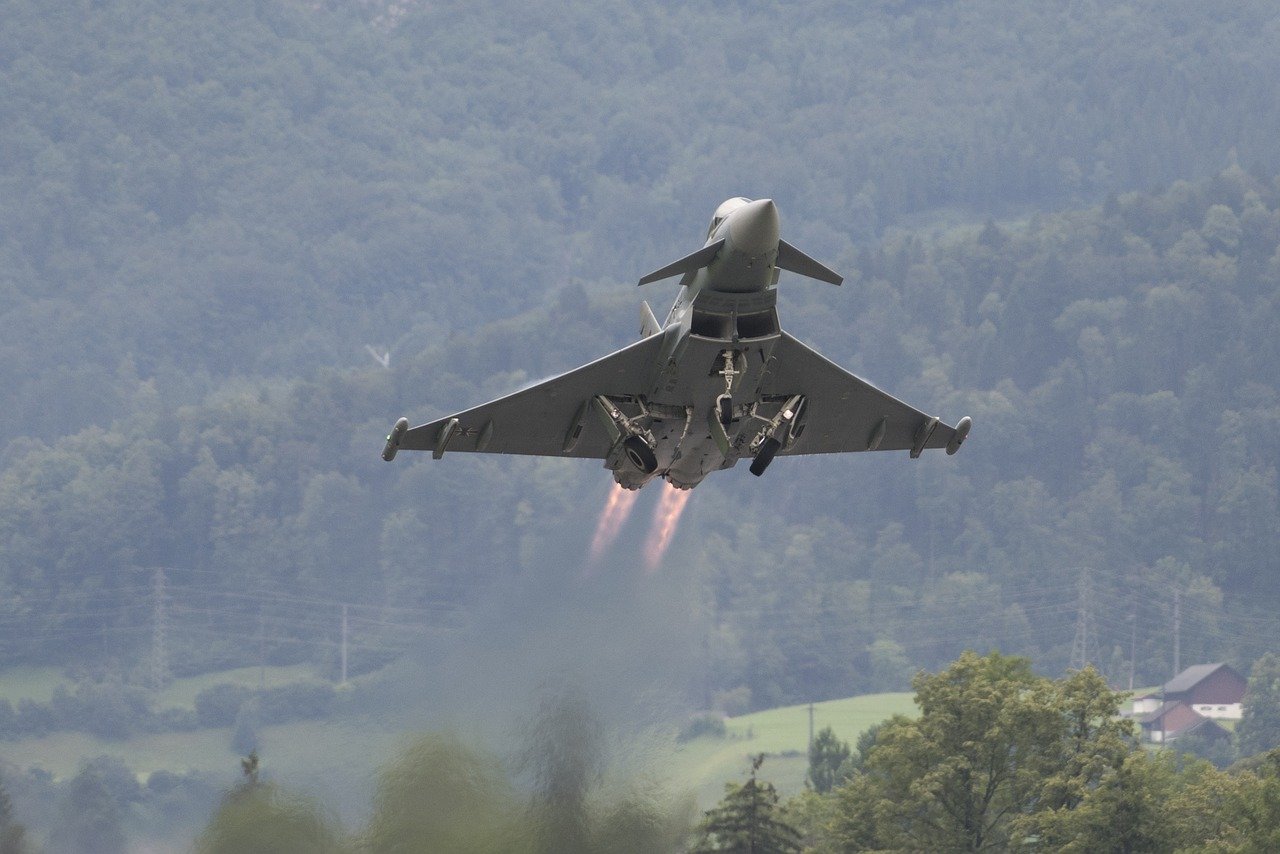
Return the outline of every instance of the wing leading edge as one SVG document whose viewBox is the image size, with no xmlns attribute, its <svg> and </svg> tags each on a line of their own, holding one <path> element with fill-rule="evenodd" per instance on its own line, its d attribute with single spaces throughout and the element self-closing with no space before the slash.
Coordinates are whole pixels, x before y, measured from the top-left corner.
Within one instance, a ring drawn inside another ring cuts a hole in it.
<svg viewBox="0 0 1280 854">
<path fill-rule="evenodd" d="M 823 454 L 875 450 L 910 450 L 915 455 L 926 448 L 949 448 L 957 437 L 956 447 L 966 437 L 967 423 L 963 433 L 906 404 L 840 367 L 784 331 L 774 350 L 775 361 L 765 385 L 766 393 L 782 395 L 804 395 L 806 402 L 802 432 L 792 446 L 779 451 L 779 455 Z"/>
<path fill-rule="evenodd" d="M 408 429 L 401 435 L 395 448 L 402 450 L 454 451 L 605 459 L 611 446 L 610 437 L 586 404 L 598 393 L 614 397 L 647 394 L 665 336 L 654 334 L 584 366 L 468 410 Z"/>
</svg>

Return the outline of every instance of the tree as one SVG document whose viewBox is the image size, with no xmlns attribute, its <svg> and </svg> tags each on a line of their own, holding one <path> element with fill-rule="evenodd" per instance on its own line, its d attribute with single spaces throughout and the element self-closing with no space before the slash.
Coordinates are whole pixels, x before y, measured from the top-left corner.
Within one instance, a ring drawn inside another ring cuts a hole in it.
<svg viewBox="0 0 1280 854">
<path fill-rule="evenodd" d="M 0 781 L 0 854 L 21 854 L 28 850 L 25 837 L 26 833 L 25 827 L 14 818 L 11 798 L 6 787 Z"/>
<path fill-rule="evenodd" d="M 435 851 L 455 851 L 461 854 L 496 854 L 500 852 L 529 850 L 528 839 L 519 844 L 519 803 L 498 761 L 455 740 L 439 736 L 424 736 L 407 747 L 380 775 L 372 815 L 364 839 L 366 849 L 375 853 L 425 854 Z"/>
<path fill-rule="evenodd" d="M 772 783 L 757 781 L 757 773 L 764 760 L 764 753 L 753 758 L 750 779 L 741 786 L 730 784 L 726 785 L 726 794 L 718 806 L 708 811 L 699 827 L 699 837 L 690 854 L 709 854 L 713 852 L 734 852 L 738 854 L 783 854 L 800 851 L 800 833 L 779 814 L 778 805 L 779 797 Z"/>
<path fill-rule="evenodd" d="M 1035 805 L 1037 812 L 1049 809 L 1073 809 L 1108 775 L 1121 766 L 1133 748 L 1132 725 L 1118 716 L 1122 695 L 1110 689 L 1101 675 L 1090 666 L 1059 680 L 1040 680 L 1037 700 L 1052 716 L 1050 725 L 1042 734 L 1038 770 L 1045 775 L 1035 788 Z M 1032 822 L 1024 829 L 1029 835 L 1034 831 Z"/>
<path fill-rule="evenodd" d="M 1262 753 L 1280 745 L 1280 657 L 1274 653 L 1267 653 L 1255 661 L 1251 670 L 1243 703 L 1243 714 L 1238 729 L 1238 742 L 1241 755 L 1246 756 Z"/>
<path fill-rule="evenodd" d="M 582 699 L 570 693 L 550 696 L 527 728 L 520 766 L 526 778 L 517 789 L 498 758 L 446 736 L 426 735 L 403 751 L 380 775 L 372 816 L 360 849 L 374 854 L 425 854 L 448 851 L 463 854 L 564 854 L 605 851 L 621 854 L 682 850 L 692 817 L 681 804 L 672 803 L 659 787 L 640 781 L 611 779 L 604 773 L 603 735 Z"/>
<path fill-rule="evenodd" d="M 818 732 L 809 748 L 809 760 L 808 783 L 819 793 L 826 794 L 840 782 L 840 770 L 850 757 L 850 749 L 848 743 L 838 739 L 829 725 Z"/>
<path fill-rule="evenodd" d="M 259 783 L 238 789 L 227 796 L 216 814 L 197 840 L 196 850 L 202 854 L 324 854 L 338 854 L 345 849 L 335 823 L 314 802 L 282 792 L 272 783 Z"/>
<path fill-rule="evenodd" d="M 255 750 L 241 761 L 242 780 L 223 797 L 218 810 L 197 839 L 195 849 L 200 854 L 329 854 L 340 854 L 347 849 L 335 822 L 313 801 L 283 791 L 274 784 L 260 780 L 259 758 Z"/>
<path fill-rule="evenodd" d="M 127 840 L 121 824 L 120 808 L 97 768 L 89 764 L 71 782 L 58 811 L 58 820 L 51 837 L 52 848 L 56 851 L 74 852 L 91 851 L 103 854 L 123 854 L 127 849 Z"/>
<path fill-rule="evenodd" d="M 967 652 L 939 674 L 919 674 L 915 681 L 919 719 L 894 718 L 880 729 L 863 768 L 838 794 L 842 809 L 834 823 L 834 834 L 847 848 L 889 848 L 973 851 L 1010 846 L 1037 833 L 1040 812 L 1071 809 L 1121 764 L 1131 748 L 1122 722 L 1115 719 L 1120 697 L 1090 668 L 1056 682 L 1033 674 L 1027 659 Z"/>
<path fill-rule="evenodd" d="M 1170 751 L 1150 756 L 1139 750 L 1127 756 L 1119 768 L 1086 794 L 1075 807 L 1044 811 L 1036 816 L 1034 836 L 1046 850 L 1069 852 L 1138 852 L 1174 850 L 1174 839 L 1179 839 L 1185 844 L 1195 844 L 1195 840 L 1180 835 L 1174 825 L 1168 800 L 1177 790 L 1179 781 L 1174 756 Z"/>
</svg>

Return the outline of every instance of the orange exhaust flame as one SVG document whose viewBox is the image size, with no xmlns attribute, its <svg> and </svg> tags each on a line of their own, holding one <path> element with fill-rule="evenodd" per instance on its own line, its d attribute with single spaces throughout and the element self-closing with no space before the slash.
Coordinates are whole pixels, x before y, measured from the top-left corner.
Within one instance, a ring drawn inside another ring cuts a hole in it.
<svg viewBox="0 0 1280 854">
<path fill-rule="evenodd" d="M 604 552 L 616 538 L 622 526 L 630 515 L 631 510 L 638 495 L 637 491 L 627 490 L 619 485 L 615 484 L 602 511 L 590 546 L 589 557 L 591 564 L 597 562 Z"/>
<path fill-rule="evenodd" d="M 655 512 L 650 536 L 646 549 L 646 558 L 649 571 L 654 571 L 661 562 L 676 532 L 681 516 L 692 492 L 671 487 L 664 491 Z"/>
</svg>

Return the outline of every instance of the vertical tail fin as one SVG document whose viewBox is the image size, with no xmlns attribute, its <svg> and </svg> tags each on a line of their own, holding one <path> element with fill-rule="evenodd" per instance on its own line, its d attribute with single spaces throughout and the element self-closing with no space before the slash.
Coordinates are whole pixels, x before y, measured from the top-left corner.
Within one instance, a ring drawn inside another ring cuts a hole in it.
<svg viewBox="0 0 1280 854">
<path fill-rule="evenodd" d="M 647 301 L 642 301 L 640 312 L 640 333 L 642 337 L 648 337 L 661 331 L 661 327 Z"/>
</svg>

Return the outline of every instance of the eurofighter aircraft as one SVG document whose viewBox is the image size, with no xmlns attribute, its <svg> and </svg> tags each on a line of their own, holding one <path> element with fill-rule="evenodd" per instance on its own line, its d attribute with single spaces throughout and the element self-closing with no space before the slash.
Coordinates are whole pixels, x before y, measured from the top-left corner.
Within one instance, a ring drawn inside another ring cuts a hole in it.
<svg viewBox="0 0 1280 854">
<path fill-rule="evenodd" d="M 971 418 L 964 417 L 953 427 L 914 408 L 834 364 L 780 328 L 776 311 L 776 287 L 781 270 L 837 285 L 843 278 L 780 238 L 779 215 L 772 199 L 732 198 L 715 209 L 703 248 L 640 279 L 641 285 L 680 275 L 681 290 L 664 323 L 660 325 L 647 303 L 641 303 L 641 340 L 584 366 L 480 406 L 411 428 L 406 418 L 400 418 L 387 438 L 382 457 L 390 462 L 400 450 L 431 451 L 435 460 L 452 451 L 601 459 L 622 487 L 637 490 L 657 476 L 679 489 L 692 489 L 713 471 L 729 468 L 749 457 L 751 474 L 762 475 L 776 456 L 907 449 L 913 459 L 929 448 L 955 453 L 971 431 Z"/>
</svg>

